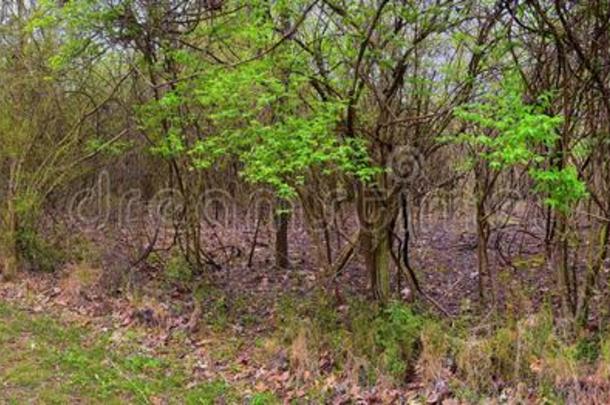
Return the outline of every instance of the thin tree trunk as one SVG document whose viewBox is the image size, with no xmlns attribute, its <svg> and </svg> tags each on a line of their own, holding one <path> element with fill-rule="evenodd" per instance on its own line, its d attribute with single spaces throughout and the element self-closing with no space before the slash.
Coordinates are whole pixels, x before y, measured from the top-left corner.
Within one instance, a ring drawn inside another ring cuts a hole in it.
<svg viewBox="0 0 610 405">
<path fill-rule="evenodd" d="M 275 263 L 276 267 L 283 269 L 289 268 L 290 264 L 289 259 L 289 252 L 288 233 L 290 218 L 290 213 L 288 210 L 289 206 L 286 200 L 282 199 L 278 199 L 275 215 L 276 230 L 275 241 Z"/>
<path fill-rule="evenodd" d="M 607 256 L 607 250 L 609 238 L 609 224 L 606 220 L 601 227 L 599 234 L 599 251 L 595 262 L 589 267 L 585 283 L 582 301 L 577 318 L 579 323 L 583 325 L 587 322 L 589 311 L 590 300 L 593 294 L 594 287 Z"/>
<path fill-rule="evenodd" d="M 487 249 L 489 238 L 489 223 L 485 207 L 486 191 L 487 187 L 480 183 L 485 182 L 484 178 L 480 178 L 480 174 L 474 174 L 479 178 L 475 178 L 475 188 L 474 192 L 476 200 L 476 216 L 477 238 L 478 284 L 481 303 L 485 302 L 485 278 L 488 278 L 490 287 L 490 297 L 492 306 L 496 306 L 497 288 L 496 280 L 489 263 L 488 249 Z"/>
<path fill-rule="evenodd" d="M 558 285 L 561 291 L 561 304 L 564 314 L 569 314 L 575 315 L 575 307 L 573 303 L 573 294 L 571 285 L 569 267 L 567 257 L 568 253 L 567 234 L 567 228 L 566 219 L 563 214 L 559 214 L 557 220 L 557 238 L 558 238 L 554 256 L 555 256 L 555 267 L 558 271 Z"/>
</svg>

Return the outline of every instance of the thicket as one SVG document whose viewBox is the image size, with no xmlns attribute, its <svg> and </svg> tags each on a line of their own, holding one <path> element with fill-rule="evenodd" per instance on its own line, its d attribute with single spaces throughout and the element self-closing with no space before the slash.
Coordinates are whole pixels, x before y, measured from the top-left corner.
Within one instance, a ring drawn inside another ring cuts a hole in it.
<svg viewBox="0 0 610 405">
<path fill-rule="evenodd" d="M 472 388 L 490 389 L 490 374 L 517 381 L 548 370 L 575 370 L 576 359 L 608 359 L 607 329 L 610 304 L 608 247 L 610 212 L 610 3 L 603 1 L 371 1 L 305 0 L 287 1 L 197 0 L 54 1 L 4 0 L 0 7 L 0 270 L 7 279 L 26 269 L 50 272 L 93 256 L 78 251 L 78 228 L 113 227 L 126 230 L 133 242 L 121 271 L 146 263 L 163 266 L 170 281 L 193 291 L 213 274 L 228 272 L 239 260 L 252 266 L 261 226 L 272 229 L 269 272 L 299 266 L 290 259 L 295 206 L 303 211 L 299 230 L 307 238 L 309 256 L 327 286 L 361 262 L 369 284 L 368 302 L 352 318 L 351 341 L 368 340 L 366 357 L 394 376 L 401 376 L 419 360 L 435 371 L 436 358 L 452 358 Z M 427 196 L 464 195 L 462 218 L 474 218 L 471 229 L 476 236 L 478 314 L 489 308 L 495 327 L 480 336 L 447 336 L 423 313 L 434 312 L 444 318 L 457 314 L 427 292 L 433 287 L 412 259 L 411 244 L 423 224 L 442 220 L 422 214 Z M 549 308 L 512 314 L 511 293 L 503 283 L 502 269 L 518 270 L 522 257 L 512 248 L 525 237 L 534 239 L 553 287 L 534 292 Z M 247 252 L 220 242 L 215 223 L 230 215 L 239 238 L 247 241 Z M 419 310 L 394 303 L 406 289 Z M 592 328 L 600 333 L 590 345 L 578 337 Z M 358 321 L 373 326 L 361 337 Z M 568 363 L 552 365 L 551 354 Z M 110 185 L 98 174 L 110 172 Z M 240 226 L 256 229 L 247 234 Z"/>
</svg>

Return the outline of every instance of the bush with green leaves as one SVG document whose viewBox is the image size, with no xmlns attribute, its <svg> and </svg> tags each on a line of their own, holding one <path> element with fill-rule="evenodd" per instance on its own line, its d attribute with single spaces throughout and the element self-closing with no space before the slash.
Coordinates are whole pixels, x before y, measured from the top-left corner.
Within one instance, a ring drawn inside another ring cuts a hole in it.
<svg viewBox="0 0 610 405">
<path fill-rule="evenodd" d="M 27 227 L 23 227 L 18 230 L 16 239 L 18 252 L 20 260 L 32 270 L 44 272 L 52 272 L 58 269 L 63 262 L 64 256 L 60 248 L 54 245 L 46 239 L 41 236 L 34 228 Z"/>
<path fill-rule="evenodd" d="M 193 270 L 191 265 L 187 261 L 183 255 L 179 254 L 173 254 L 169 259 L 165 267 L 165 275 L 168 281 L 174 283 L 181 285 L 187 285 L 192 281 L 193 275 Z"/>
<path fill-rule="evenodd" d="M 400 303 L 393 303 L 383 310 L 373 323 L 373 328 L 375 331 L 375 342 L 380 353 L 383 364 L 390 374 L 399 379 L 404 379 L 407 370 L 412 367 L 419 354 L 420 342 L 420 333 L 424 324 L 424 318 L 420 315 L 416 314 L 411 308 Z"/>
<path fill-rule="evenodd" d="M 566 159 L 562 165 L 557 165 L 557 154 L 553 151 L 559 139 L 559 126 L 563 121 L 563 117 L 546 114 L 552 102 L 552 93 L 543 94 L 533 102 L 524 102 L 525 90 L 521 79 L 514 75 L 509 74 L 495 88 L 486 93 L 481 102 L 469 104 L 456 110 L 456 116 L 465 122 L 471 124 L 471 130 L 458 134 L 457 143 L 470 145 L 480 151 L 479 155 L 493 171 L 499 171 L 520 165 L 529 168 L 529 174 L 535 182 L 535 189 L 545 196 L 545 203 L 560 211 L 566 212 L 579 200 L 587 196 L 586 187 L 579 178 L 576 168 Z"/>
</svg>

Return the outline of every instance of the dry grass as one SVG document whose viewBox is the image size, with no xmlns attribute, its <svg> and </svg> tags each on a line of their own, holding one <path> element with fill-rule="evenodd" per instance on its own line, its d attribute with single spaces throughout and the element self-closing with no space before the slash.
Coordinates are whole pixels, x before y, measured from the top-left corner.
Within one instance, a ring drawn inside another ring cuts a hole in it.
<svg viewBox="0 0 610 405">
<path fill-rule="evenodd" d="M 421 338 L 422 350 L 418 360 L 417 367 L 420 376 L 425 384 L 430 384 L 441 378 L 444 373 L 447 356 L 449 352 L 450 344 L 449 338 L 443 329 L 441 324 L 432 322 L 428 322 L 424 326 L 421 333 Z"/>
<path fill-rule="evenodd" d="M 298 380 L 305 381 L 318 374 L 317 363 L 317 354 L 313 352 L 310 343 L 310 327 L 308 327 L 307 322 L 300 327 L 300 328 L 290 347 L 289 354 L 289 358 L 291 369 Z"/>
</svg>

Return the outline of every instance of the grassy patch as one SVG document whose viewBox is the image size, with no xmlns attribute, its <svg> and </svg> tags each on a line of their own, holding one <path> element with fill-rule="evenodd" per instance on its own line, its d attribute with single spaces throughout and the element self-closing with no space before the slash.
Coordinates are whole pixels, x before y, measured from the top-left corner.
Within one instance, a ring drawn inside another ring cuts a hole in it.
<svg viewBox="0 0 610 405">
<path fill-rule="evenodd" d="M 168 357 L 158 357 L 131 347 L 117 345 L 112 342 L 109 335 L 97 333 L 91 329 L 66 325 L 47 316 L 34 315 L 0 303 L 0 399 L 9 403 L 72 403 L 76 402 L 137 403 L 145 404 L 166 400 L 171 403 L 209 404 L 222 399 L 236 399 L 235 392 L 223 381 L 214 381 L 198 385 L 190 384 L 188 373 L 178 360 Z"/>
</svg>

